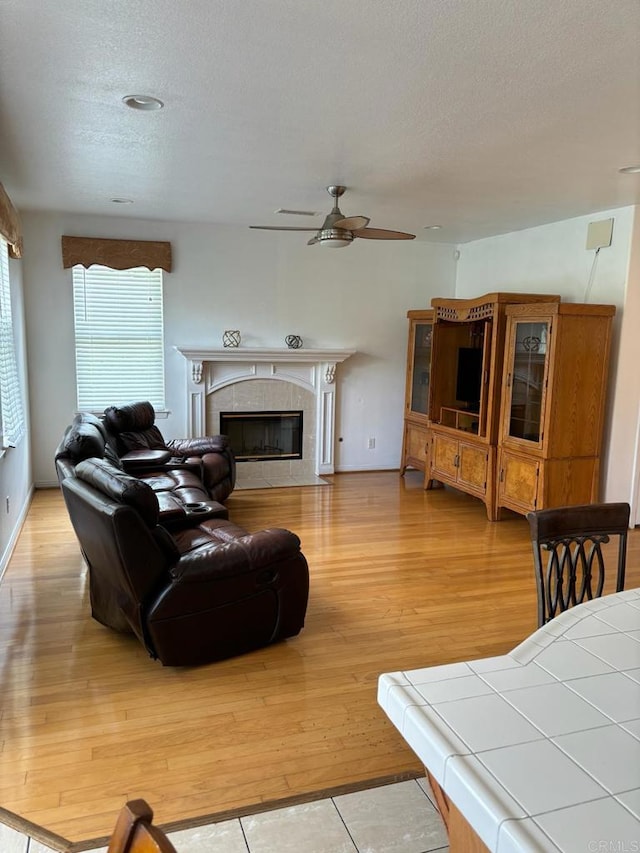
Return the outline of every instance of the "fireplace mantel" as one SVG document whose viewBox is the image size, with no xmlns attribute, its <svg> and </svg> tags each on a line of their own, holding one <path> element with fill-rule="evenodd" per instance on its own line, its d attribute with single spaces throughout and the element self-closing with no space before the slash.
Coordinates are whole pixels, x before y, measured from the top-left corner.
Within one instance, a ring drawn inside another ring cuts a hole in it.
<svg viewBox="0 0 640 853">
<path fill-rule="evenodd" d="M 269 379 L 292 382 L 313 392 L 316 398 L 316 475 L 334 473 L 335 391 L 336 366 L 355 354 L 356 350 L 339 348 L 261 348 L 239 347 L 220 348 L 188 346 L 174 347 L 188 361 L 187 394 L 188 429 L 190 437 L 204 435 L 205 425 L 206 396 L 226 386 L 252 379 Z"/>
<path fill-rule="evenodd" d="M 345 360 L 350 356 L 355 354 L 356 350 L 337 348 L 261 348 L 239 347 L 218 348 L 204 347 L 175 347 L 188 360 L 199 361 L 244 362 L 250 361 L 267 362 L 271 361 L 280 362 L 330 362 L 339 363 Z"/>
</svg>

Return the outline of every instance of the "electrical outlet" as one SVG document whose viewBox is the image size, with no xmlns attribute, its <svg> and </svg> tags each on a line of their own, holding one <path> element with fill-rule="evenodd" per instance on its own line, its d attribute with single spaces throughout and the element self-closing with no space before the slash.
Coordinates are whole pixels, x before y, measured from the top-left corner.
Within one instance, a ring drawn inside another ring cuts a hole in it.
<svg viewBox="0 0 640 853">
<path fill-rule="evenodd" d="M 368 440 L 368 449 L 375 449 L 375 439 L 374 437 L 370 437 Z"/>
</svg>

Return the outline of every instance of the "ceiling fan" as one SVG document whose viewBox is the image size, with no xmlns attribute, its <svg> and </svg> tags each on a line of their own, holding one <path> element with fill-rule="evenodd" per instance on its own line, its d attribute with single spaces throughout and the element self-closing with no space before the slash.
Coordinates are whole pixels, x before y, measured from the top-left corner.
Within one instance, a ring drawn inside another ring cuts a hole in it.
<svg viewBox="0 0 640 853">
<path fill-rule="evenodd" d="M 346 190 L 346 186 L 331 185 L 326 188 L 329 194 L 334 200 L 333 210 L 328 214 L 320 228 L 276 226 L 249 226 L 254 229 L 281 231 L 299 231 L 316 232 L 314 236 L 308 241 L 308 245 L 318 244 L 325 246 L 337 248 L 348 246 L 356 238 L 360 238 L 380 240 L 407 240 L 414 239 L 415 235 L 404 232 L 375 228 L 367 228 L 370 218 L 363 216 L 344 217 L 338 206 L 338 200 Z"/>
</svg>

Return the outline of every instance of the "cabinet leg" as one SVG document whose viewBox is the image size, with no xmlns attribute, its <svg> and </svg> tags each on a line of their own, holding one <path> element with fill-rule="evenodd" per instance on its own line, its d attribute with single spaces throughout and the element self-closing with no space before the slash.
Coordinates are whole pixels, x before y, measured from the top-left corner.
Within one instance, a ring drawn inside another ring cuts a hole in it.
<svg viewBox="0 0 640 853">
<path fill-rule="evenodd" d="M 425 478 L 425 484 L 424 488 L 427 490 L 440 489 L 444 488 L 444 484 L 440 481 L 434 478 Z"/>
<path fill-rule="evenodd" d="M 486 505 L 487 516 L 489 521 L 495 522 L 500 520 L 500 511 L 494 504 L 487 502 Z"/>
</svg>

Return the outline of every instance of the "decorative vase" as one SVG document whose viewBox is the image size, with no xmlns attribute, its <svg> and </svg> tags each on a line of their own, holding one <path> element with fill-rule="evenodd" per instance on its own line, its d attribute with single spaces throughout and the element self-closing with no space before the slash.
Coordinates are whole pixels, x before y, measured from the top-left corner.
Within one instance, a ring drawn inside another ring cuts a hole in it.
<svg viewBox="0 0 640 853">
<path fill-rule="evenodd" d="M 288 348 L 294 349 L 298 349 L 302 346 L 303 342 L 301 337 L 297 335 L 290 334 L 285 337 L 285 342 Z"/>
<path fill-rule="evenodd" d="M 240 330 L 225 330 L 223 334 L 223 343 L 224 347 L 238 347 L 240 343 L 241 339 Z"/>
</svg>

